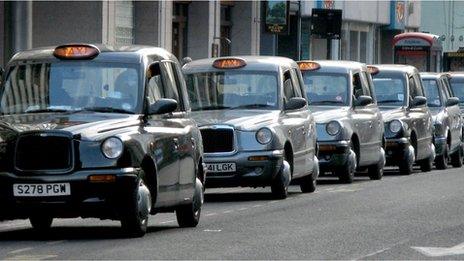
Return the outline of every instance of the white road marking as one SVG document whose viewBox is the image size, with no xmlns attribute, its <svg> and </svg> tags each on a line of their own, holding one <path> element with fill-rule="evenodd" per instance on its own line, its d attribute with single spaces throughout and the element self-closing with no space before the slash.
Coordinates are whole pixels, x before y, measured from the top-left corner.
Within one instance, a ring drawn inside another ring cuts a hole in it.
<svg viewBox="0 0 464 261">
<path fill-rule="evenodd" d="M 209 213 L 204 216 L 213 216 L 218 214 L 216 213 L 212 212 L 214 213 Z"/>
<path fill-rule="evenodd" d="M 359 259 L 362 259 L 376 255 L 384 252 L 392 248 L 390 247 L 386 248 L 385 248 L 371 253 L 366 255 Z"/>
<path fill-rule="evenodd" d="M 8 252 L 8 254 L 17 254 L 23 252 L 29 251 L 33 249 L 32 247 L 25 247 L 27 248 L 23 248 L 15 250 Z"/>
<path fill-rule="evenodd" d="M 264 205 L 258 204 L 256 205 L 251 206 L 254 208 L 255 208 L 263 206 Z"/>
<path fill-rule="evenodd" d="M 358 189 L 346 189 L 345 188 L 341 189 L 334 190 L 328 191 L 332 193 L 343 192 L 355 192 L 360 190 Z"/>
<path fill-rule="evenodd" d="M 249 209 L 247 208 L 242 208 L 238 209 L 238 211 L 241 211 Z"/>
<path fill-rule="evenodd" d="M 222 212 L 222 213 L 226 214 L 231 213 L 234 211 L 232 210 L 227 210 Z"/>
<path fill-rule="evenodd" d="M 166 221 L 160 222 L 160 224 L 164 224 L 171 223 L 175 222 L 175 220 L 170 220 Z"/>
<path fill-rule="evenodd" d="M 66 240 L 60 240 L 58 241 L 52 241 L 45 243 L 48 245 L 54 245 L 66 242 Z"/>
<path fill-rule="evenodd" d="M 202 231 L 206 232 L 220 232 L 223 230 L 219 229 L 206 229 Z"/>
<path fill-rule="evenodd" d="M 428 257 L 439 257 L 457 255 L 464 255 L 464 243 L 462 243 L 455 246 L 447 248 L 445 247 L 410 247 L 413 249 Z"/>
<path fill-rule="evenodd" d="M 6 258 L 5 260 L 42 260 L 55 258 L 58 256 L 56 255 L 16 255 L 18 256 L 14 256 Z"/>
</svg>

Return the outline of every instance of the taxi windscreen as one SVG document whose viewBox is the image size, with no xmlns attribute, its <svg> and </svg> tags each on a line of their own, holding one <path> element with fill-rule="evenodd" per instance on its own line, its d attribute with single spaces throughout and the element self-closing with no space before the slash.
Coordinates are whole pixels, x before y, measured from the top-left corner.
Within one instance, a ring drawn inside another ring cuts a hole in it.
<svg viewBox="0 0 464 261">
<path fill-rule="evenodd" d="M 116 63 L 98 63 L 90 61 L 79 61 L 75 62 L 64 62 L 21 65 L 11 67 L 0 95 L 0 107 L 3 114 L 11 114 L 30 113 L 48 111 L 73 111 L 88 108 L 111 108 L 130 113 L 134 113 L 138 106 L 139 88 L 139 71 L 137 65 Z"/>
<path fill-rule="evenodd" d="M 450 79 L 450 85 L 453 92 L 454 96 L 459 98 L 461 104 L 464 104 L 464 78 L 456 78 L 454 77 Z"/>
<path fill-rule="evenodd" d="M 213 72 L 188 74 L 186 77 L 188 92 L 191 106 L 193 111 L 208 110 L 233 109 L 276 109 L 278 106 L 278 95 L 277 72 L 245 71 L 219 71 Z"/>
<path fill-rule="evenodd" d="M 374 84 L 375 92 L 377 103 L 381 106 L 401 106 L 406 105 L 405 93 L 406 87 L 405 79 L 403 75 L 393 74 L 381 72 L 372 76 Z"/>
<path fill-rule="evenodd" d="M 344 106 L 349 104 L 348 96 L 348 75 L 340 73 L 326 73 L 314 71 L 307 71 L 303 73 L 303 78 L 306 90 L 307 96 L 311 105 L 340 105 Z"/>
<path fill-rule="evenodd" d="M 424 92 L 427 99 L 427 105 L 430 107 L 440 107 L 441 105 L 440 92 L 439 87 L 436 80 L 435 79 L 431 79 L 427 80 L 423 79 L 422 81 L 423 81 Z"/>
</svg>

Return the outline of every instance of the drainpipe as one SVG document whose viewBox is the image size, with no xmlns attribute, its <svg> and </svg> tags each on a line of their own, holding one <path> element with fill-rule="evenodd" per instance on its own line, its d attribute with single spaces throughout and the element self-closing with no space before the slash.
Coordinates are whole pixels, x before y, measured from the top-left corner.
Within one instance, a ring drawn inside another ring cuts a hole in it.
<svg viewBox="0 0 464 261">
<path fill-rule="evenodd" d="M 12 49 L 13 53 L 17 53 L 17 52 L 32 48 L 32 1 L 11 1 L 12 13 L 11 12 L 12 20 Z"/>
</svg>

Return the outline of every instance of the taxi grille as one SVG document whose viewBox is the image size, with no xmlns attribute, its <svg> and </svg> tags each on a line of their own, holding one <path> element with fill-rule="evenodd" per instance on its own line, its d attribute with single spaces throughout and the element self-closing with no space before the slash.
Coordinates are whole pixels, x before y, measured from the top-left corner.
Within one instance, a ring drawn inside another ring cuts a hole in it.
<svg viewBox="0 0 464 261">
<path fill-rule="evenodd" d="M 18 138 L 16 145 L 15 158 L 14 162 L 16 170 L 25 171 L 48 171 L 63 172 L 71 169 L 73 161 L 72 142 L 72 138 L 62 135 L 57 135 L 49 134 L 43 135 L 36 133 L 38 134 L 33 134 L 23 135 Z"/>
<path fill-rule="evenodd" d="M 201 129 L 201 131 L 203 142 L 204 152 L 207 153 L 233 152 L 234 148 L 234 132 L 232 128 L 225 128 L 221 129 Z"/>
</svg>

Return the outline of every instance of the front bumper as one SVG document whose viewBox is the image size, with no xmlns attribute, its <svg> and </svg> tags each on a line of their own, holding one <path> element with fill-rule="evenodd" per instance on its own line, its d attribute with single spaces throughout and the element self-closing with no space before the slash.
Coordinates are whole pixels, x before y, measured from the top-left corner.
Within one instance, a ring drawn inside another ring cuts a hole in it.
<svg viewBox="0 0 464 261">
<path fill-rule="evenodd" d="M 434 136 L 433 142 L 435 147 L 435 152 L 437 156 L 441 156 L 446 150 L 447 142 L 447 138 L 444 136 Z"/>
<path fill-rule="evenodd" d="M 82 170 L 63 175 L 52 174 L 46 175 L 30 175 L 26 176 L 9 173 L 4 172 L 0 173 L 0 203 L 1 209 L 0 216 L 0 220 L 5 220 L 27 218 L 35 214 L 45 213 L 54 217 L 93 217 L 105 219 L 118 219 L 124 210 L 122 206 L 128 199 L 137 184 L 138 178 L 140 174 L 140 169 L 130 168 L 123 168 L 121 169 L 89 170 Z M 51 183 L 70 183 L 71 194 L 67 196 L 51 196 L 43 197 L 39 196 L 31 197 L 15 197 L 13 194 L 13 184 L 48 184 Z M 116 179 L 111 182 L 90 182 L 88 177 L 94 175 L 113 175 Z"/>
<path fill-rule="evenodd" d="M 397 166 L 401 161 L 408 160 L 412 160 L 408 157 L 410 157 L 410 143 L 408 139 L 406 138 L 395 138 L 391 139 L 387 139 L 386 142 L 386 164 L 389 166 Z"/>
<path fill-rule="evenodd" d="M 219 187 L 235 187 L 239 186 L 246 187 L 251 187 L 266 186 L 270 185 L 272 181 L 282 167 L 284 151 L 282 150 L 274 150 L 270 151 L 262 151 L 238 152 L 232 155 L 211 155 L 205 154 L 204 161 L 207 164 L 222 163 L 235 163 L 236 167 L 235 172 L 215 172 L 208 170 L 206 177 L 206 187 L 210 188 Z M 261 160 L 250 160 L 250 157 L 261 157 Z"/>
<path fill-rule="evenodd" d="M 319 151 L 318 156 L 319 164 L 321 171 L 332 171 L 337 168 L 345 166 L 349 162 L 350 158 L 350 142 L 344 140 L 342 141 L 318 141 L 318 145 Z"/>
</svg>

